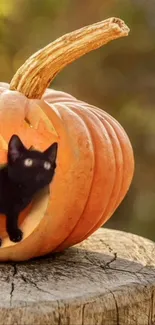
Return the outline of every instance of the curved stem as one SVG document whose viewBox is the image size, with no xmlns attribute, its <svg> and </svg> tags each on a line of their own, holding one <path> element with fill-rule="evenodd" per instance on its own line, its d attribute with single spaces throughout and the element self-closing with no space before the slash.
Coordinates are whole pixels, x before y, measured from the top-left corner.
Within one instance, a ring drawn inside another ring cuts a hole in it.
<svg viewBox="0 0 155 325">
<path fill-rule="evenodd" d="M 14 76 L 11 82 L 10 87 L 11 90 L 17 90 L 22 93 L 29 98 L 41 98 L 44 92 L 51 82 L 60 71 L 66 66 L 70 63 L 87 53 L 98 48 L 112 40 L 128 35 L 129 29 L 121 19 L 115 18 L 110 18 L 105 20 L 72 32 L 61 37 L 37 52 L 28 59 L 18 70 Z"/>
</svg>

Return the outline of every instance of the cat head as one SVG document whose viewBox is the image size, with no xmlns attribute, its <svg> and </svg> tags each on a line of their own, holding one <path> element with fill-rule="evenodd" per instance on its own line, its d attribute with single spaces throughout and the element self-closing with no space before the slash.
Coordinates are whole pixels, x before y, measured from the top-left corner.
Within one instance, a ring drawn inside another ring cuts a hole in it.
<svg viewBox="0 0 155 325">
<path fill-rule="evenodd" d="M 15 182 L 27 186 L 29 186 L 33 188 L 38 187 L 38 189 L 43 187 L 49 184 L 52 180 L 56 166 L 56 161 L 58 145 L 57 143 L 54 143 L 48 148 L 43 152 L 38 151 L 36 150 L 32 150 L 32 148 L 28 149 L 25 147 L 20 139 L 17 135 L 13 135 L 10 140 L 8 146 L 8 172 L 10 179 Z"/>
</svg>

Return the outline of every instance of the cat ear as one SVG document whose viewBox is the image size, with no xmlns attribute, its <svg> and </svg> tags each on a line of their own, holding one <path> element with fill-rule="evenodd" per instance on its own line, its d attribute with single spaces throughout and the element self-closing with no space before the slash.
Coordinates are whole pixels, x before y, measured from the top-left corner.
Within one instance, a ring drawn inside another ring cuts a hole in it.
<svg viewBox="0 0 155 325">
<path fill-rule="evenodd" d="M 9 161 L 14 162 L 15 162 L 17 158 L 18 159 L 26 148 L 24 146 L 20 139 L 17 135 L 13 135 L 10 140 L 8 146 L 8 157 Z"/>
<path fill-rule="evenodd" d="M 54 164 L 56 160 L 57 155 L 58 143 L 53 143 L 49 148 L 44 151 L 44 153 L 48 159 L 49 159 L 52 164 Z"/>
</svg>

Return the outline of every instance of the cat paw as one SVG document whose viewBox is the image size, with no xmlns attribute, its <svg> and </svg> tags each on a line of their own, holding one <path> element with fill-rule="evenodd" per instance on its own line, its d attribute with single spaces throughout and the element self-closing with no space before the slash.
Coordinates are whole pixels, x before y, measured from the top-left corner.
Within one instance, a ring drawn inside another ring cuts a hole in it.
<svg viewBox="0 0 155 325">
<path fill-rule="evenodd" d="M 19 229 L 14 230 L 10 235 L 9 233 L 9 236 L 10 240 L 13 242 L 20 242 L 21 241 L 23 237 L 23 232 Z"/>
</svg>

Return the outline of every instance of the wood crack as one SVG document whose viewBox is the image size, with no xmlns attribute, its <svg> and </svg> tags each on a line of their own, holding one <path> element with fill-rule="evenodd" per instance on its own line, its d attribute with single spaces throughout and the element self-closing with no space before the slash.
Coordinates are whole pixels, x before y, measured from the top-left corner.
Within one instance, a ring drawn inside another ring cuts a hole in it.
<svg viewBox="0 0 155 325">
<path fill-rule="evenodd" d="M 119 319 L 119 309 L 118 305 L 117 300 L 114 293 L 110 290 L 109 291 L 111 294 L 113 298 L 115 304 L 116 312 L 116 319 L 117 323 L 115 324 L 119 325 L 120 324 Z"/>
<path fill-rule="evenodd" d="M 148 325 L 153 325 L 154 324 L 153 319 L 153 308 L 154 294 L 154 289 L 151 294 L 151 301 L 149 313 L 148 321 Z"/>
<path fill-rule="evenodd" d="M 11 265 L 13 268 L 12 279 L 11 283 L 10 298 L 10 306 L 12 306 L 13 293 L 15 289 L 14 277 L 16 276 L 17 272 L 17 265 L 14 263 L 11 264 Z"/>
<path fill-rule="evenodd" d="M 26 262 L 1 264 L 0 273 L 1 300 L 0 301 L 0 325 L 13 324 L 25 324 L 29 325 L 36 324 L 41 325 L 45 323 L 58 325 L 75 324 L 104 324 L 127 325 L 131 324 L 144 325 L 155 325 L 155 304 L 154 300 L 155 284 L 155 257 L 152 253 L 155 244 L 145 239 L 140 238 L 138 246 L 138 236 L 137 239 L 137 246 L 132 243 L 132 235 L 108 230 L 101 229 L 83 244 L 81 244 L 75 249 L 70 249 L 56 255 L 37 259 Z M 100 241 L 101 234 L 104 239 L 104 243 Z M 141 245 L 146 250 L 141 249 Z"/>
<path fill-rule="evenodd" d="M 110 261 L 105 264 L 105 268 L 109 267 L 107 268 L 109 268 L 112 262 L 113 264 L 114 260 L 115 262 L 117 258 L 117 254 L 118 253 L 114 252 L 114 256 Z"/>
<path fill-rule="evenodd" d="M 32 284 L 36 289 L 44 293 L 50 294 L 51 296 L 51 293 L 50 292 L 43 289 L 38 286 L 35 282 L 30 279 L 26 278 L 23 274 L 20 274 L 20 278 L 26 283 L 28 284 Z"/>
</svg>

